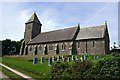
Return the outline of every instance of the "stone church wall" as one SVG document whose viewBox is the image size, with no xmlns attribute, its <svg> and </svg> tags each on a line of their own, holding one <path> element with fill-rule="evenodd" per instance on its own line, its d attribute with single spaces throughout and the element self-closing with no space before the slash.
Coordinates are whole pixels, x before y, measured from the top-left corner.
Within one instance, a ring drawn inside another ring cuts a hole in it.
<svg viewBox="0 0 120 80">
<path fill-rule="evenodd" d="M 58 54 L 63 55 L 68 54 L 66 55 L 71 54 L 71 50 L 70 47 L 72 47 L 71 44 L 73 42 L 68 41 L 67 42 L 63 42 L 53 43 L 39 44 L 33 45 L 28 45 L 28 55 L 35 55 L 36 46 L 37 48 L 37 54 L 36 55 L 45 55 L 45 50 L 47 49 L 47 54 L 46 55 L 56 55 L 57 54 L 56 50 L 57 52 L 57 48 L 59 48 L 58 53 Z M 65 50 L 61 48 L 63 48 L 62 45 L 66 46 L 65 47 L 64 46 Z M 50 46 L 52 46 L 52 50 L 51 47 Z M 46 47 L 47 45 L 47 48 Z"/>
<path fill-rule="evenodd" d="M 95 53 L 105 53 L 105 43 L 104 39 L 97 39 L 95 40 L 90 40 L 78 41 L 76 42 L 77 46 L 76 45 L 77 51 L 77 53 L 80 53 L 78 54 L 83 53 L 90 53 L 88 54 Z M 78 45 L 79 43 L 79 47 Z"/>
</svg>

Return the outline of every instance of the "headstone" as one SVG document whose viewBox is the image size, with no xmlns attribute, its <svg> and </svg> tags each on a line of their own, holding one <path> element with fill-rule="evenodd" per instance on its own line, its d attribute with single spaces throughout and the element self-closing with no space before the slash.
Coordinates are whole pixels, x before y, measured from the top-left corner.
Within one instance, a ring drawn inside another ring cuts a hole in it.
<svg viewBox="0 0 120 80">
<path fill-rule="evenodd" d="M 88 58 L 90 54 L 88 53 L 86 55 Z"/>
<path fill-rule="evenodd" d="M 63 54 L 62 56 L 62 60 L 64 58 Z"/>
<path fill-rule="evenodd" d="M 72 55 L 72 62 L 74 59 L 74 55 Z"/>
<path fill-rule="evenodd" d="M 70 58 L 69 56 L 67 61 L 70 62 Z"/>
<path fill-rule="evenodd" d="M 58 56 L 57 61 L 60 61 L 60 56 Z"/>
<path fill-rule="evenodd" d="M 52 60 L 54 63 L 55 59 L 55 58 L 56 57 L 52 56 Z"/>
<path fill-rule="evenodd" d="M 51 66 L 52 64 L 52 58 L 49 58 L 48 61 L 48 66 Z"/>
<path fill-rule="evenodd" d="M 54 55 L 54 61 L 56 61 L 56 57 Z"/>
<path fill-rule="evenodd" d="M 81 55 L 80 61 L 82 62 L 83 61 L 83 57 Z"/>
<path fill-rule="evenodd" d="M 37 64 L 38 59 L 37 58 L 33 58 L 33 64 Z"/>
<path fill-rule="evenodd" d="M 94 55 L 94 60 L 96 60 L 96 55 Z"/>
<path fill-rule="evenodd" d="M 78 57 L 79 56 L 76 56 L 76 60 L 79 60 Z"/>
<path fill-rule="evenodd" d="M 99 59 L 99 56 L 97 54 L 96 59 Z"/>
<path fill-rule="evenodd" d="M 63 58 L 62 59 L 65 63 L 65 58 Z"/>
<path fill-rule="evenodd" d="M 41 57 L 41 63 L 44 63 L 44 57 Z"/>
</svg>

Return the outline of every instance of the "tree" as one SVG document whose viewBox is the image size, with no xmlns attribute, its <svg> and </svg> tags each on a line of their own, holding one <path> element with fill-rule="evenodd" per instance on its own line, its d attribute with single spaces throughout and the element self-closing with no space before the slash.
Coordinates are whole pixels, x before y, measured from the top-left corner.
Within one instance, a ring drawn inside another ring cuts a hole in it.
<svg viewBox="0 0 120 80">
<path fill-rule="evenodd" d="M 22 44 L 23 39 L 19 41 L 12 41 L 9 39 L 5 39 L 7 40 L 3 40 L 2 43 L 2 55 L 18 55 L 20 50 L 21 42 Z"/>
</svg>

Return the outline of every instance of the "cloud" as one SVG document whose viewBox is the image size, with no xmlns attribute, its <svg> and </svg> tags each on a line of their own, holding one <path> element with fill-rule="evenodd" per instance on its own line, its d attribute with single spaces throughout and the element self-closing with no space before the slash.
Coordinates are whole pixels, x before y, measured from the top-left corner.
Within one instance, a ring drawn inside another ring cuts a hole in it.
<svg viewBox="0 0 120 80">
<path fill-rule="evenodd" d="M 32 10 L 30 9 L 25 9 L 27 10 L 23 10 L 21 13 L 19 18 L 20 18 L 23 23 L 27 22 L 27 21 L 30 17 L 32 14 L 30 14 Z"/>
<path fill-rule="evenodd" d="M 42 27 L 42 32 L 52 31 L 53 30 L 60 29 L 62 25 L 63 26 L 65 25 L 61 24 L 60 23 L 61 18 L 60 20 L 58 13 L 59 15 L 59 11 L 57 9 L 53 8 L 49 8 L 45 9 L 42 13 L 37 13 L 40 15 L 38 15 L 40 18 L 40 20 L 43 26 Z"/>
</svg>

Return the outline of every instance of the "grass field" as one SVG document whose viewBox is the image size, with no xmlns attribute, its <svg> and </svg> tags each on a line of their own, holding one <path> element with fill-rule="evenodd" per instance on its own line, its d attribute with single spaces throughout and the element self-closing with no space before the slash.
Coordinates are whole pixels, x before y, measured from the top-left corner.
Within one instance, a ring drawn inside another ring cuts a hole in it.
<svg viewBox="0 0 120 80">
<path fill-rule="evenodd" d="M 12 57 L 14 56 L 10 57 L 12 56 L 8 57 L 7 55 L 7 57 L 3 57 L 2 59 L 2 63 L 3 63 L 11 67 L 12 68 L 13 68 L 21 72 L 23 72 L 23 73 L 28 75 L 34 78 L 49 78 L 51 74 L 51 66 L 48 66 L 48 60 L 46 59 L 44 64 L 41 64 L 40 61 L 40 56 L 38 59 L 38 63 L 37 64 L 33 64 L 32 59 L 34 57 L 29 58 L 31 57 L 28 58 L 26 57 L 18 57 L 20 56 L 14 57 L 16 56 Z M 91 61 L 95 63 L 99 60 L 104 59 L 114 58 L 111 54 L 105 55 L 98 54 L 96 55 L 100 56 L 100 58 L 96 60 L 94 60 L 94 55 L 88 55 L 90 56 L 86 59 L 89 60 L 93 60 Z M 69 56 L 70 58 L 70 62 L 67 63 L 71 64 L 74 62 L 71 60 L 71 55 Z M 76 55 L 74 56 L 78 56 L 79 60 L 81 56 L 82 55 Z M 48 58 L 47 56 L 46 58 Z M 62 59 L 61 60 L 62 62 Z"/>
<path fill-rule="evenodd" d="M 23 60 L 19 58 L 14 57 L 16 58 L 10 57 L 3 57 L 2 59 L 2 63 L 3 63 L 11 67 L 12 68 L 13 68 L 19 71 L 24 73 L 25 74 L 29 75 L 34 78 L 39 78 L 48 77 L 49 76 L 51 71 L 50 72 L 51 68 L 50 70 L 51 67 L 49 67 L 47 61 L 43 64 L 39 64 L 41 63 L 39 61 L 38 64 L 32 64 L 34 63 L 27 61 L 29 60 Z"/>
<path fill-rule="evenodd" d="M 3 67 L 2 66 L 2 71 L 1 69 L 2 73 L 3 73 L 7 76 L 12 80 L 27 80 L 18 75 Z M 7 79 L 6 78 L 6 80 L 7 80 Z"/>
</svg>

